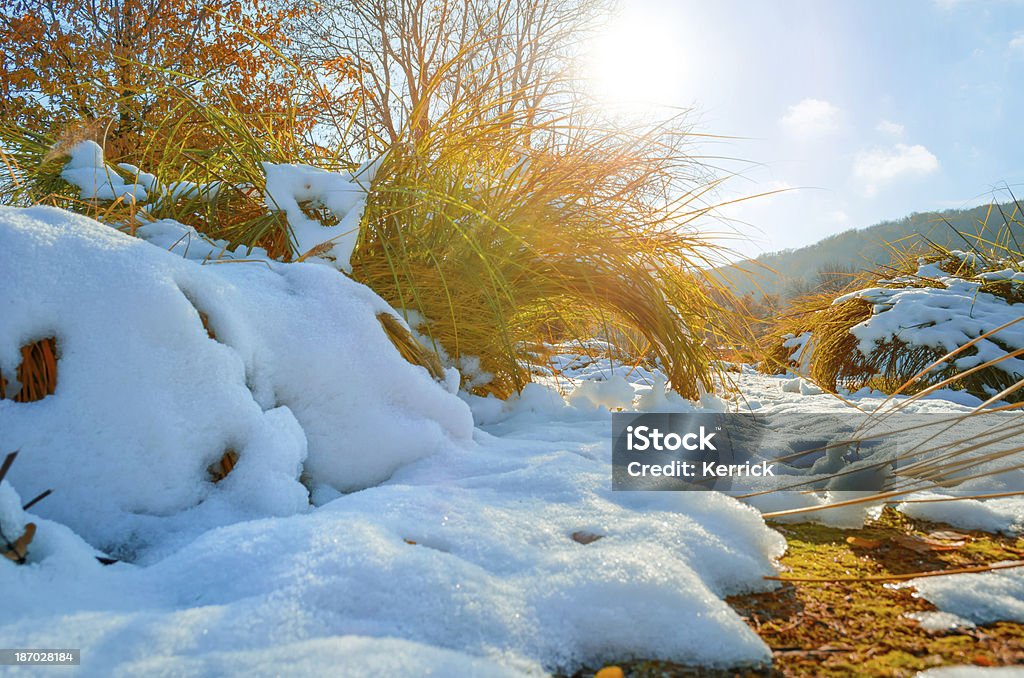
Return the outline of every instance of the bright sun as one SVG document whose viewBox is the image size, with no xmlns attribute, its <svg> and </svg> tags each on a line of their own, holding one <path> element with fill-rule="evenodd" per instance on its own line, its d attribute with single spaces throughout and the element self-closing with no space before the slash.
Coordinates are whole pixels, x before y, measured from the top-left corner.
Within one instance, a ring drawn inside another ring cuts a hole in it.
<svg viewBox="0 0 1024 678">
<path fill-rule="evenodd" d="M 622 104 L 630 108 L 645 107 L 670 103 L 672 91 L 678 91 L 684 72 L 684 61 L 678 35 L 674 37 L 665 26 L 659 24 L 656 16 L 643 16 L 625 13 L 619 16 L 595 37 L 587 54 L 585 75 L 592 84 L 592 92 L 598 98 L 609 103 Z"/>
</svg>

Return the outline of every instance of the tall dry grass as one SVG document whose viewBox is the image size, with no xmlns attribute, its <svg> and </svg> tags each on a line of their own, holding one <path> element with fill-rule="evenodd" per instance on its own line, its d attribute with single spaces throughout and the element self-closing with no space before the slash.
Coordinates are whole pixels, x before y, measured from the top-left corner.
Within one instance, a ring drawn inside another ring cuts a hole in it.
<svg viewBox="0 0 1024 678">
<path fill-rule="evenodd" d="M 526 123 L 502 119 L 483 124 L 478 120 L 453 134 L 451 120 L 442 120 L 414 143 L 391 150 L 376 181 L 353 262 L 353 274 L 397 307 L 426 319 L 421 329 L 457 364 L 464 358 L 479 358 L 482 369 L 494 377 L 483 390 L 504 395 L 521 389 L 531 378 L 525 348 L 534 342 L 585 340 L 598 334 L 631 344 L 620 348 L 633 355 L 649 353 L 659 360 L 676 390 L 692 398 L 710 385 L 713 337 L 726 332 L 725 311 L 711 293 L 718 284 L 703 271 L 720 247 L 691 226 L 696 219 L 708 213 L 695 190 L 679 191 L 679 173 L 696 169 L 679 147 L 686 134 L 677 126 L 629 130 L 574 127 L 570 120 Z"/>
<path fill-rule="evenodd" d="M 131 232 L 139 222 L 172 218 L 233 246 L 260 247 L 281 260 L 302 259 L 307 253 L 293 251 L 287 218 L 265 206 L 263 162 L 312 164 L 325 169 L 351 170 L 352 129 L 367 135 L 382 125 L 366 116 L 386 116 L 390 135 L 359 142 L 384 154 L 381 168 L 371 187 L 352 272 L 397 308 L 425 319 L 419 329 L 435 353 L 458 366 L 476 365 L 491 378 L 481 389 L 504 396 L 519 390 L 531 379 L 529 346 L 542 342 L 609 337 L 615 352 L 657 359 L 676 391 L 693 398 L 712 385 L 714 348 L 739 327 L 721 302 L 730 292 L 704 271 L 720 262 L 723 246 L 696 226 L 712 212 L 717 181 L 696 156 L 695 139 L 682 116 L 645 124 L 614 121 L 586 101 L 568 70 L 571 60 L 552 36 L 573 35 L 574 13 L 538 13 L 518 0 L 500 0 L 504 12 L 465 13 L 476 6 L 469 0 L 447 0 L 443 21 L 480 21 L 461 30 L 459 44 L 449 48 L 446 33 L 429 21 L 422 22 L 423 38 L 441 42 L 412 54 L 399 70 L 418 74 L 407 90 L 415 100 L 363 106 L 316 137 L 296 135 L 290 111 L 256 117 L 198 100 L 188 88 L 170 84 L 157 95 L 169 101 L 169 112 L 137 158 L 119 158 L 158 178 L 157 197 L 145 203 L 84 201 L 59 177 L 72 142 L 87 137 L 103 143 L 102 125 L 48 135 L 0 121 L 0 200 L 9 204 L 47 203 L 86 213 Z M 386 72 L 369 73 L 356 53 L 361 82 L 387 82 Z M 398 44 L 409 44 L 414 27 L 386 23 L 384 29 L 399 31 Z M 131 167 L 110 166 L 129 182 L 137 176 Z M 428 3 L 410 2 L 414 14 L 432 11 Z M 518 41 L 507 33 L 518 29 L 530 34 Z M 569 5 L 563 0 L 544 0 L 553 9 Z M 379 66 L 395 67 L 393 54 Z M 387 102 L 403 93 L 388 91 Z"/>
</svg>

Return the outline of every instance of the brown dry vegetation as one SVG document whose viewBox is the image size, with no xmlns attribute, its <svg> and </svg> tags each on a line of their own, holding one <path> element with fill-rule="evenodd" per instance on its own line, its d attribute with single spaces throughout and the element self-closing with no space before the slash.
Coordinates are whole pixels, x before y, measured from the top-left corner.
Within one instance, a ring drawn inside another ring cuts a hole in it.
<svg viewBox="0 0 1024 678">
<path fill-rule="evenodd" d="M 929 602 L 915 596 L 911 588 L 895 588 L 878 581 L 841 581 L 828 583 L 788 582 L 772 592 L 729 597 L 727 601 L 773 650 L 772 666 L 715 671 L 653 659 L 631 660 L 620 663 L 627 678 L 678 678 L 696 676 L 788 676 L 805 678 L 863 676 L 907 677 L 927 668 L 955 665 L 999 666 L 1024 665 L 1024 624 L 1001 622 L 975 628 L 929 633 L 906 614 L 935 610 Z M 878 519 L 857 530 L 844 530 L 812 524 L 775 525 L 787 539 L 788 550 L 781 560 L 784 577 L 860 578 L 962 568 L 1024 558 L 1024 538 L 994 535 L 978 531 L 955 530 L 942 524 L 910 520 L 890 508 Z M 576 678 L 590 678 L 596 669 L 584 668 L 572 675 Z"/>
<path fill-rule="evenodd" d="M 868 387 L 890 394 L 913 395 L 941 382 L 950 388 L 963 390 L 983 400 L 1014 385 L 1015 379 L 995 363 L 968 371 L 959 372 L 952 363 L 944 361 L 945 351 L 896 339 L 877 344 L 868 356 L 861 352 L 851 329 L 872 316 L 871 304 L 856 297 L 837 303 L 836 298 L 858 290 L 873 287 L 898 289 L 943 287 L 942 282 L 916 274 L 920 263 L 936 263 L 946 274 L 979 283 L 979 292 L 995 296 L 1011 304 L 1022 304 L 1024 288 L 1016 282 L 985 280 L 985 273 L 1018 267 L 1022 256 L 1020 252 L 1005 247 L 996 249 L 978 263 L 974 259 L 958 257 L 948 250 L 934 247 L 923 255 L 905 251 L 893 266 L 883 271 L 863 274 L 854 279 L 839 293 L 818 293 L 795 299 L 780 317 L 761 345 L 760 365 L 763 372 L 778 374 L 788 370 L 799 373 L 830 392 Z M 813 351 L 802 367 L 792 360 L 792 350 L 782 346 L 786 338 L 810 332 Z M 1024 394 L 1010 391 L 1004 398 L 1011 403 L 1020 400 Z M 961 348 L 960 357 L 971 356 L 977 350 L 968 345 Z M 1020 347 L 1004 347 L 1010 354 Z"/>
</svg>

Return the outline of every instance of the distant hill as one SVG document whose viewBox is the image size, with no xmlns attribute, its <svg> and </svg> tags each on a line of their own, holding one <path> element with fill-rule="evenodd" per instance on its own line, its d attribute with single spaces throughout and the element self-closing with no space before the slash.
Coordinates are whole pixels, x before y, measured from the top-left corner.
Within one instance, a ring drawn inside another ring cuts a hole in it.
<svg viewBox="0 0 1024 678">
<path fill-rule="evenodd" d="M 756 297 L 769 294 L 787 298 L 809 290 L 821 273 L 848 272 L 880 269 L 891 262 L 892 246 L 901 251 L 915 251 L 927 249 L 929 241 L 950 248 L 968 250 L 972 245 L 983 251 L 982 240 L 1024 244 L 1024 219 L 1015 205 L 1011 203 L 998 206 L 983 206 L 962 210 L 948 210 L 940 212 L 915 213 L 895 221 L 887 221 L 862 229 L 852 229 L 826 238 L 812 245 L 762 255 L 756 258 L 717 269 L 716 273 L 727 281 L 740 296 L 750 292 Z M 1000 206 L 1007 218 L 1000 213 Z"/>
</svg>

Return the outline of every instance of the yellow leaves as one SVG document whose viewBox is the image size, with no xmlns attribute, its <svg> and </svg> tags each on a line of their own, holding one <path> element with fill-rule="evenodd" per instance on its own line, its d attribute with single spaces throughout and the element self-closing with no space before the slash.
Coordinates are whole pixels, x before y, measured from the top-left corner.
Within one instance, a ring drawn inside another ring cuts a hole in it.
<svg viewBox="0 0 1024 678">
<path fill-rule="evenodd" d="M 624 673 L 623 669 L 617 666 L 607 666 L 596 672 L 594 678 L 624 678 Z"/>
</svg>

